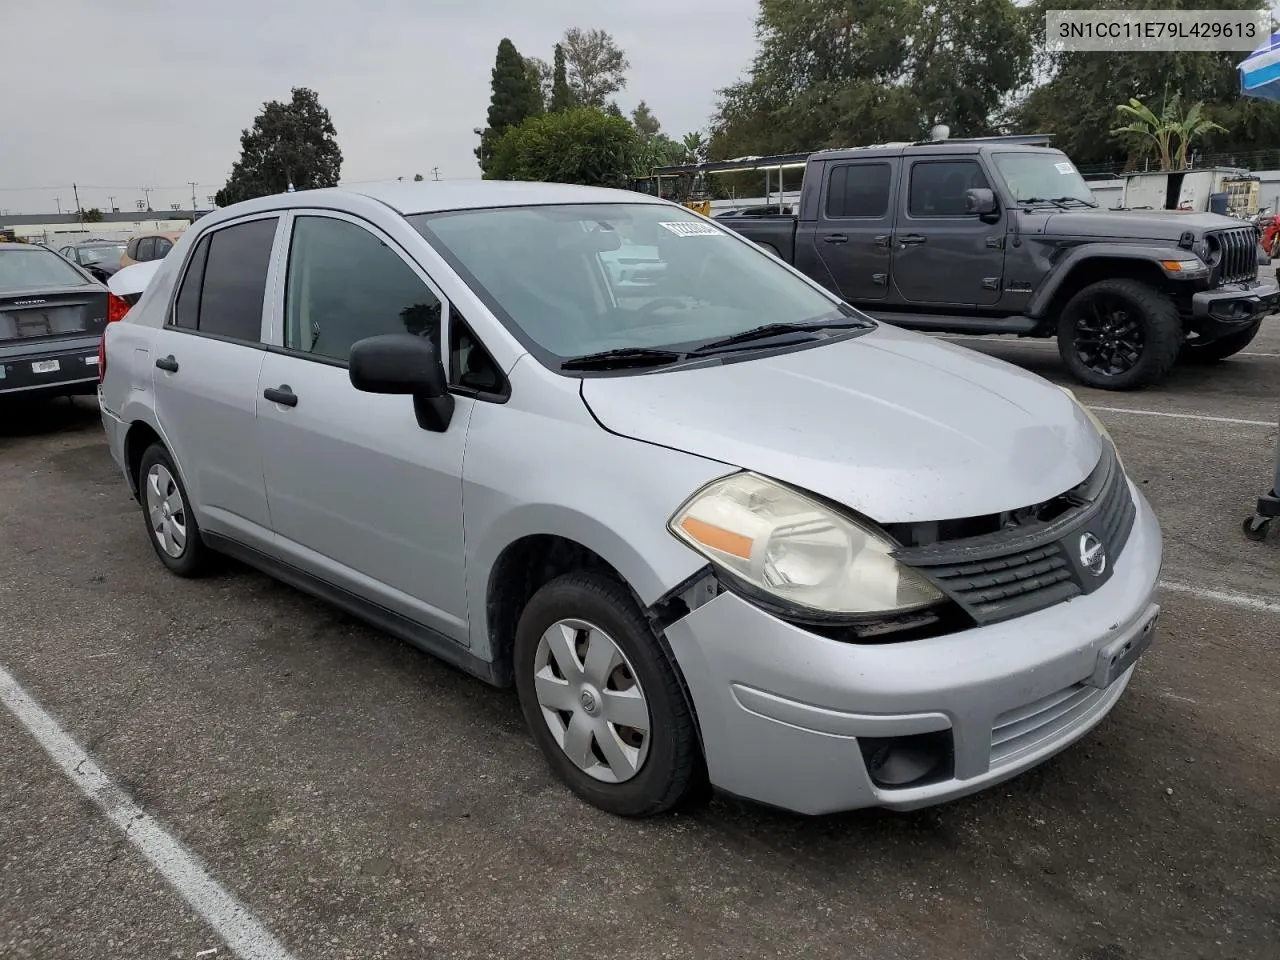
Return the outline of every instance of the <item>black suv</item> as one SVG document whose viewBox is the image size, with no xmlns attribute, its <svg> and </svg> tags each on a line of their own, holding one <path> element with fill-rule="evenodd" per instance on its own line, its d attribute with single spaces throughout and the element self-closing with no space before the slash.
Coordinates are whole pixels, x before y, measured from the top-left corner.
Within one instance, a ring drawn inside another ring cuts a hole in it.
<svg viewBox="0 0 1280 960">
<path fill-rule="evenodd" d="M 1259 278 L 1258 267 L 1270 263 L 1251 224 L 1220 215 L 1170 211 L 1102 209 L 1069 159 L 1038 136 L 926 142 L 823 151 L 807 158 L 798 216 L 727 217 L 719 222 L 765 247 L 869 314 L 902 327 L 929 331 L 1058 338 L 1060 355 L 1073 377 L 1090 386 L 1118 390 L 1139 388 L 1160 380 L 1179 358 L 1215 362 L 1241 350 L 1254 338 L 1263 317 L 1277 310 L 1280 289 L 1273 277 Z"/>
</svg>

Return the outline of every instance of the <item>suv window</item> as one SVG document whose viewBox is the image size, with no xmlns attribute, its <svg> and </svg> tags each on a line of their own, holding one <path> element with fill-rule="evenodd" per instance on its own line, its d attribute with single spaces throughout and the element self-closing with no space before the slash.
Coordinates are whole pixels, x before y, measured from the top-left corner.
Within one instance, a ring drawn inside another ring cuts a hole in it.
<svg viewBox="0 0 1280 960">
<path fill-rule="evenodd" d="M 172 248 L 173 244 L 168 238 L 158 237 L 155 240 L 154 259 L 163 259 Z"/>
<path fill-rule="evenodd" d="M 175 303 L 173 324 L 181 328 L 195 330 L 198 326 L 200 298 L 206 260 L 209 248 L 211 235 L 206 235 L 198 243 L 192 255 Z"/>
<path fill-rule="evenodd" d="M 989 188 L 989 183 L 978 163 L 972 160 L 941 160 L 937 161 L 918 161 L 911 166 L 908 209 L 910 216 L 919 218 L 967 216 L 965 205 L 965 191 L 972 188 Z"/>
<path fill-rule="evenodd" d="M 442 302 L 397 252 L 368 230 L 347 221 L 329 217 L 301 216 L 295 220 L 290 250 L 285 305 L 285 347 L 336 361 L 346 362 L 353 343 L 366 337 L 391 333 L 409 333 L 430 338 L 439 353 Z"/>
<path fill-rule="evenodd" d="M 891 169 L 888 163 L 836 164 L 829 175 L 826 208 L 827 219 L 860 218 L 882 218 L 888 211 Z"/>
<path fill-rule="evenodd" d="M 138 238 L 129 239 L 126 249 L 126 255 L 133 260 L 137 260 L 138 246 L 139 242 Z"/>
<path fill-rule="evenodd" d="M 146 237 L 139 240 L 138 242 L 136 259 L 141 262 L 147 262 L 154 259 L 155 239 L 151 237 Z"/>
<path fill-rule="evenodd" d="M 238 224 L 215 231 L 207 239 L 209 246 L 205 255 L 197 329 L 201 332 L 244 341 L 259 342 L 268 269 L 278 219 L 273 217 Z"/>
</svg>

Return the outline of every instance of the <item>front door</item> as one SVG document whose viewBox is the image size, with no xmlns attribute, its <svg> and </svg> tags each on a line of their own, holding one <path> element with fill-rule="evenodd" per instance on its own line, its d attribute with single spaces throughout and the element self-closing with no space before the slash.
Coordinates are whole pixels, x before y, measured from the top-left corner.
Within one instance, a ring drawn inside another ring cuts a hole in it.
<svg viewBox="0 0 1280 960">
<path fill-rule="evenodd" d="M 990 188 L 990 184 L 977 160 L 970 158 L 909 160 L 905 212 L 899 216 L 893 239 L 892 270 L 896 290 L 903 302 L 925 305 L 994 305 L 1000 300 L 1004 261 L 1005 225 L 1003 215 L 992 224 L 966 212 L 965 193 L 970 188 Z"/>
<path fill-rule="evenodd" d="M 840 295 L 851 303 L 882 300 L 888 295 L 891 263 L 891 241 L 893 214 L 890 198 L 895 194 L 894 167 L 887 161 L 829 163 L 821 204 L 820 218 L 813 236 L 814 251 Z"/>
<path fill-rule="evenodd" d="M 412 397 L 361 393 L 349 383 L 347 360 L 353 342 L 372 335 L 407 332 L 430 338 L 439 350 L 448 305 L 417 265 L 386 236 L 356 218 L 320 212 L 293 217 L 283 312 L 282 350 L 270 352 L 263 363 L 257 406 L 269 502 L 278 553 L 286 560 L 327 581 L 466 644 L 467 640 L 463 546 L 462 461 L 472 400 L 458 397 L 452 422 L 444 433 L 424 431 L 415 420 Z"/>
<path fill-rule="evenodd" d="M 202 527 L 208 532 L 223 534 L 262 550 L 269 546 L 271 535 L 256 418 L 259 374 L 265 355 L 262 340 L 265 293 L 272 250 L 280 218 L 273 215 L 233 223 L 203 236 L 190 254 L 172 313 L 155 340 L 153 383 L 156 413 L 166 443 L 180 471 Z"/>
</svg>

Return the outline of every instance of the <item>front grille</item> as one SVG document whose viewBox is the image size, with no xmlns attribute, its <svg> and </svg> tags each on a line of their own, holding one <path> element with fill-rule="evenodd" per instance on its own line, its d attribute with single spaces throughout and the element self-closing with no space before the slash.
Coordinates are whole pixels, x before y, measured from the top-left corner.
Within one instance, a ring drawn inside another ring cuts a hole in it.
<svg viewBox="0 0 1280 960">
<path fill-rule="evenodd" d="M 1050 521 L 1021 524 L 999 532 L 896 550 L 895 557 L 921 572 L 982 625 L 1027 614 L 1097 589 L 1108 580 L 1132 528 L 1136 507 L 1113 447 L 1107 443 L 1097 466 L 1085 481 L 1063 496 L 1074 504 Z M 1107 555 L 1106 565 L 1098 575 L 1083 568 L 1081 540 L 1087 533 L 1099 539 Z"/>
<path fill-rule="evenodd" d="M 1257 257 L 1258 235 L 1252 225 L 1207 233 L 1205 237 L 1206 258 L 1213 272 L 1214 283 L 1218 285 L 1251 281 L 1257 278 Z"/>
<path fill-rule="evenodd" d="M 1087 715 L 1105 691 L 1079 682 L 1034 702 L 1004 713 L 996 718 L 993 725 L 990 763 L 992 767 L 1008 762 L 1059 734 Z"/>
</svg>

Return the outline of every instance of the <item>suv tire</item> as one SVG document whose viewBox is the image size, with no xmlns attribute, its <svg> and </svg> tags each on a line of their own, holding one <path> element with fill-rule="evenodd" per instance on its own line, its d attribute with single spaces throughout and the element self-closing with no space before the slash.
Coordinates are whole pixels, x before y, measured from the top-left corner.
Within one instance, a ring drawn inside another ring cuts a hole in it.
<svg viewBox="0 0 1280 960">
<path fill-rule="evenodd" d="M 514 647 L 514 670 L 520 703 L 533 737 L 560 779 L 585 801 L 616 815 L 638 818 L 661 814 L 698 795 L 706 776 L 695 720 L 673 660 L 623 584 L 597 573 L 577 572 L 558 577 L 540 588 L 528 603 L 519 620 Z M 626 716 L 648 724 L 647 732 L 612 719 Z M 622 706 L 640 712 L 623 714 Z"/>
<path fill-rule="evenodd" d="M 203 575 L 211 566 L 212 552 L 203 542 L 198 523 L 190 505 L 190 501 L 177 469 L 164 446 L 154 442 L 144 452 L 140 462 L 137 481 L 143 517 L 149 541 L 162 563 L 176 575 L 189 578 Z"/>
<path fill-rule="evenodd" d="M 1241 351 L 1253 341 L 1262 326 L 1260 321 L 1243 330 L 1206 342 L 1196 339 L 1188 340 L 1182 347 L 1180 358 L 1183 362 L 1198 364 L 1208 364 L 1220 361 Z"/>
<path fill-rule="evenodd" d="M 1058 348 L 1062 361 L 1075 379 L 1088 386 L 1111 390 L 1133 390 L 1161 380 L 1175 364 L 1183 339 L 1182 323 L 1176 305 L 1157 289 L 1142 281 L 1118 278 L 1098 281 L 1081 288 L 1064 306 L 1057 325 Z"/>
</svg>

